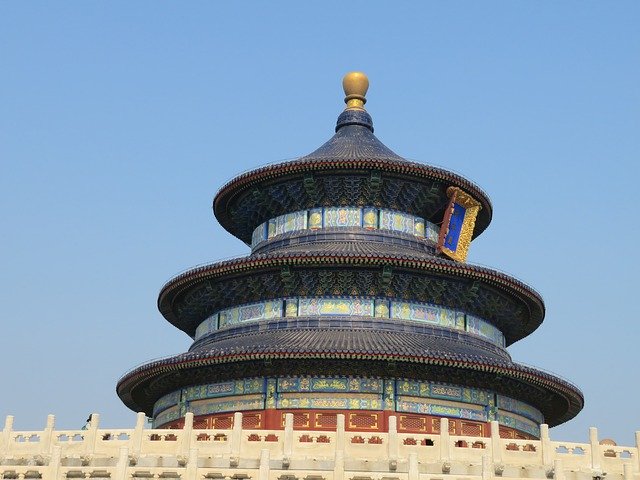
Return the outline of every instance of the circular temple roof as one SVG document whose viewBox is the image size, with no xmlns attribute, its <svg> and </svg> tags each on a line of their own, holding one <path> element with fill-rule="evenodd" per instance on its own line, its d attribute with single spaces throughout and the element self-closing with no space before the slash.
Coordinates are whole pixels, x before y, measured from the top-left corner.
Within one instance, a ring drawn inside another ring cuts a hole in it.
<svg viewBox="0 0 640 480">
<path fill-rule="evenodd" d="M 265 299 L 308 294 L 295 285 L 301 285 L 318 294 L 324 283 L 332 291 L 340 287 L 338 277 L 329 281 L 327 275 L 339 275 L 340 271 L 351 271 L 350 281 L 341 288 L 349 289 L 359 288 L 359 295 L 379 295 L 415 301 L 426 301 L 465 309 L 490 321 L 501 330 L 508 345 L 530 334 L 543 322 L 545 308 L 542 298 L 534 289 L 512 277 L 491 269 L 457 262 L 417 252 L 401 246 L 361 242 L 311 244 L 221 262 L 192 269 L 172 279 L 161 290 L 158 301 L 159 310 L 168 321 L 193 337 L 197 325 L 218 308 Z M 386 267 L 392 269 L 391 281 L 386 285 L 379 281 Z M 282 277 L 282 268 L 288 270 L 293 285 L 288 290 L 286 281 Z M 439 295 L 441 302 L 435 301 Z"/>
<path fill-rule="evenodd" d="M 547 422 L 553 426 L 573 418 L 582 408 L 584 401 L 581 391 L 569 382 L 548 373 L 512 362 L 508 354 L 491 351 L 492 346 L 461 342 L 431 333 L 401 332 L 369 328 L 306 328 L 292 324 L 291 328 L 234 330 L 202 344 L 190 352 L 148 363 L 125 374 L 118 383 L 117 393 L 129 408 L 150 414 L 156 399 L 169 392 L 188 385 L 225 380 L 244 376 L 250 371 L 267 375 L 282 374 L 337 374 L 385 376 L 396 375 L 410 378 L 436 380 L 493 389 L 532 404 L 542 411 Z"/>
<path fill-rule="evenodd" d="M 550 427 L 574 418 L 584 405 L 583 395 L 576 386 L 552 374 L 513 362 L 506 349 L 471 333 L 409 321 L 367 317 L 300 317 L 278 318 L 222 328 L 195 341 L 188 352 L 148 363 L 126 373 L 118 382 L 117 393 L 129 408 L 152 415 L 154 402 L 163 395 L 189 385 L 259 375 L 352 375 L 425 379 L 491 389 L 533 405 L 541 411 Z M 193 337 L 198 324 L 220 309 L 249 302 L 294 296 L 361 295 L 425 302 L 461 309 L 494 324 L 502 333 L 508 345 L 530 334 L 542 323 L 546 306 L 537 291 L 512 277 L 491 269 L 436 257 L 435 243 L 383 232 L 327 231 L 284 236 L 248 256 L 191 269 L 164 284 L 158 299 L 158 308 L 168 321 Z M 396 210 L 440 224 L 449 201 L 448 187 L 459 187 L 481 204 L 473 236 L 479 235 L 491 222 L 492 207 L 488 196 L 473 183 L 450 171 L 406 160 L 387 148 L 374 135 L 373 122 L 364 108 L 368 80 L 365 75 L 355 71 L 344 78 L 346 110 L 338 117 L 335 135 L 317 150 L 296 160 L 263 167 L 238 176 L 222 187 L 214 199 L 213 212 L 225 229 L 248 244 L 257 225 L 280 215 L 316 207 L 367 206 Z"/>
<path fill-rule="evenodd" d="M 371 116 L 363 109 L 364 100 L 362 79 L 345 79 L 346 102 L 360 102 L 360 106 L 348 108 L 339 115 L 335 135 L 315 151 L 296 160 L 270 165 L 250 171 L 236 177 L 221 188 L 214 199 L 213 208 L 215 216 L 223 227 L 249 245 L 253 229 L 261 223 L 279 215 L 303 209 L 324 206 L 363 206 L 367 204 L 400 210 L 430 219 L 440 219 L 449 200 L 445 190 L 451 186 L 460 188 L 479 201 L 482 207 L 477 217 L 474 236 L 478 236 L 489 225 L 492 215 L 492 206 L 488 197 L 477 185 L 457 174 L 444 169 L 407 160 L 390 150 L 375 136 Z"/>
</svg>

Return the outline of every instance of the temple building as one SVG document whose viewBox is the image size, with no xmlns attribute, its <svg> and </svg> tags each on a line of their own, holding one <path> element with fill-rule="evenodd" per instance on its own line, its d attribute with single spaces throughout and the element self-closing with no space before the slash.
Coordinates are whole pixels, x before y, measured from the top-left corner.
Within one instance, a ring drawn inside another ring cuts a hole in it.
<svg viewBox="0 0 640 480">
<path fill-rule="evenodd" d="M 14 431 L 12 415 L 7 416 L 0 437 L 0 478 L 53 480 L 83 478 L 110 480 L 167 479 L 198 480 L 604 480 L 640 480 L 640 430 L 635 433 L 635 446 L 618 446 L 612 439 L 599 439 L 596 427 L 589 430 L 588 443 L 552 441 L 548 428 L 572 419 L 584 405 L 579 388 L 546 372 L 514 362 L 506 348 L 534 331 L 544 321 L 544 303 L 536 290 L 496 270 L 465 263 L 471 242 L 488 227 L 492 216 L 491 201 L 478 186 L 452 172 L 403 159 L 375 138 L 372 119 L 364 107 L 368 81 L 364 73 L 352 72 L 343 79 L 347 108 L 339 115 L 334 136 L 312 153 L 299 159 L 253 170 L 230 181 L 216 194 L 212 208 L 219 223 L 251 249 L 250 255 L 193 269 L 172 279 L 160 291 L 158 306 L 165 319 L 194 339 L 187 353 L 148 363 L 123 375 L 116 388 L 122 401 L 138 414 L 135 428 L 101 428 L 99 414 L 93 414 L 82 430 L 56 430 L 53 414 L 42 431 Z"/>
<path fill-rule="evenodd" d="M 161 290 L 157 304 L 164 318 L 194 340 L 186 353 L 145 364 L 125 374 L 117 384 L 117 393 L 127 406 L 152 418 L 154 428 L 183 428 L 187 415 L 198 429 L 230 429 L 236 412 L 242 412 L 242 428 L 273 431 L 283 429 L 287 418 L 292 418 L 292 429 L 309 431 L 335 431 L 341 418 L 347 431 L 384 433 L 392 430 L 403 433 L 439 434 L 444 424 L 451 435 L 538 440 L 541 424 L 557 425 L 572 419 L 583 407 L 583 395 L 577 387 L 551 374 L 513 361 L 506 347 L 535 332 L 545 317 L 543 298 L 531 286 L 498 271 L 465 263 L 470 243 L 490 225 L 493 207 L 487 195 L 474 183 L 448 170 L 406 160 L 389 149 L 375 136 L 373 122 L 365 107 L 368 79 L 363 73 L 351 72 L 343 80 L 346 108 L 338 117 L 334 136 L 313 152 L 295 160 L 259 168 L 236 177 L 221 188 L 213 200 L 213 213 L 223 227 L 252 249 L 248 256 L 192 269 L 170 280 Z"/>
</svg>

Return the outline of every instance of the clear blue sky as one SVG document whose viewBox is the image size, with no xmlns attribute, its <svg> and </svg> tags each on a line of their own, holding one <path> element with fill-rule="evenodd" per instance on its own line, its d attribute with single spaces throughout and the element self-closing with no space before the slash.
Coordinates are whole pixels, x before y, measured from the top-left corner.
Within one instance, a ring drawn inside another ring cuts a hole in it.
<svg viewBox="0 0 640 480">
<path fill-rule="evenodd" d="M 219 227 L 211 214 L 211 199 L 219 187 L 236 174 L 261 165 L 306 154 L 329 138 L 342 105 L 341 77 L 348 70 L 367 71 L 371 84 L 367 104 L 380 139 L 404 157 L 453 169 L 482 186 L 494 202 L 494 223 L 472 246 L 469 260 L 507 271 L 537 288 L 546 299 L 547 315 L 542 328 L 510 349 L 515 360 L 552 370 L 582 387 L 587 406 L 575 420 L 551 431 L 554 438 L 587 441 L 587 426 L 599 426 L 602 435 L 629 445 L 640 428 L 638 346 L 640 336 L 638 226 L 640 120 L 640 3 L 636 2 L 265 2 L 33 2 L 0 2 L 0 292 L 1 310 L 0 415 L 15 414 L 17 429 L 42 429 L 47 413 L 55 413 L 61 428 L 81 428 L 89 412 L 100 412 L 106 426 L 133 426 L 134 418 L 114 393 L 119 376 L 142 361 L 187 350 L 191 340 L 164 321 L 156 309 L 157 292 L 168 278 L 192 265 L 247 253 L 248 249 Z"/>
</svg>

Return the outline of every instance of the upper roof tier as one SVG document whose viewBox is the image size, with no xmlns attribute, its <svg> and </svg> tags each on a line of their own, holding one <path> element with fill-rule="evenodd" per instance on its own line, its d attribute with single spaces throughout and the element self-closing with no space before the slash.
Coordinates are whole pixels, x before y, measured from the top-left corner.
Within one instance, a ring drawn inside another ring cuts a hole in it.
<svg viewBox="0 0 640 480">
<path fill-rule="evenodd" d="M 474 238 L 487 228 L 492 218 L 492 207 L 489 198 L 477 185 L 457 174 L 444 169 L 406 160 L 389 149 L 375 136 L 372 119 L 363 107 L 368 81 L 363 74 L 352 72 L 343 79 L 347 107 L 338 118 L 334 136 L 314 152 L 295 160 L 266 166 L 245 173 L 235 178 L 222 187 L 214 198 L 213 211 L 223 228 L 250 245 L 253 230 L 262 223 L 277 216 L 315 207 L 346 206 L 372 206 L 391 209 L 415 215 L 438 224 L 441 220 L 449 200 L 447 188 L 453 186 L 462 189 L 482 204 L 475 223 Z"/>
</svg>

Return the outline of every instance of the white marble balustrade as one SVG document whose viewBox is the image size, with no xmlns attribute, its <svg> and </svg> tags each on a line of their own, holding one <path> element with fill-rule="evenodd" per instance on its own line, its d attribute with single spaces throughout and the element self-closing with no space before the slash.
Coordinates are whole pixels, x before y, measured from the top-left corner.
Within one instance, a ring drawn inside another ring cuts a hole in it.
<svg viewBox="0 0 640 480">
<path fill-rule="evenodd" d="M 285 430 L 250 430 L 242 428 L 242 415 L 236 412 L 231 430 L 194 430 L 192 413 L 187 415 L 184 429 L 145 429 L 145 415 L 140 413 L 134 429 L 101 429 L 98 415 L 94 414 L 87 430 L 55 430 L 53 415 L 49 415 L 44 431 L 13 431 L 13 417 L 7 417 L 0 439 L 0 478 L 40 478 L 44 479 L 85 478 L 121 480 L 143 478 L 290 480 L 484 480 L 497 477 L 508 479 L 532 478 L 564 480 L 607 480 L 640 480 L 640 432 L 636 432 L 636 445 L 632 447 L 600 445 L 596 428 L 590 429 L 588 443 L 551 441 L 546 424 L 541 426 L 541 440 L 502 439 L 497 435 L 499 425 L 492 421 L 492 437 L 455 436 L 448 433 L 448 421 L 442 418 L 441 435 L 397 433 L 395 417 L 390 418 L 389 433 L 344 431 L 344 416 L 339 415 L 336 432 L 293 430 L 293 415 L 287 415 Z"/>
</svg>

